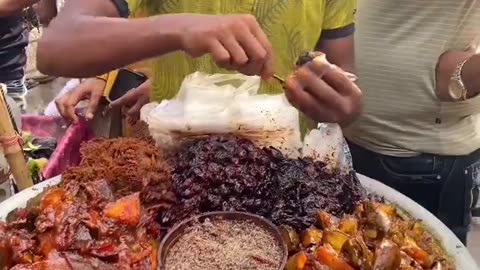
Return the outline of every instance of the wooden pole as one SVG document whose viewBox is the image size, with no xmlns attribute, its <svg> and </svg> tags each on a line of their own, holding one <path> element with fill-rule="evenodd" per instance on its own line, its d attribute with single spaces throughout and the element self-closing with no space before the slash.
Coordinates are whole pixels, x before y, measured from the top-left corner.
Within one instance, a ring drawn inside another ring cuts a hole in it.
<svg viewBox="0 0 480 270">
<path fill-rule="evenodd" d="M 34 185 L 30 175 L 26 162 L 21 144 L 20 137 L 15 130 L 7 108 L 7 103 L 4 97 L 3 89 L 0 88 L 0 105 L 0 141 L 2 144 L 5 156 L 9 165 L 10 170 L 20 191 Z"/>
</svg>

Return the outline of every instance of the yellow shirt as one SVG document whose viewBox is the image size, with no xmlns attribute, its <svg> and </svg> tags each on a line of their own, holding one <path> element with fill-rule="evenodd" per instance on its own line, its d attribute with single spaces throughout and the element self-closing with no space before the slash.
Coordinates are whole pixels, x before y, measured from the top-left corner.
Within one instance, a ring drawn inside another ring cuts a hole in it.
<svg viewBox="0 0 480 270">
<path fill-rule="evenodd" d="M 133 14 L 146 14 L 151 15 L 179 13 L 222 14 L 241 13 L 254 15 L 265 32 L 273 46 L 274 52 L 274 72 L 280 76 L 285 77 L 292 72 L 296 59 L 302 52 L 314 49 L 321 36 L 332 39 L 347 36 L 353 33 L 353 25 L 356 6 L 356 0 L 211 0 L 129 0 L 129 7 Z M 219 69 L 209 55 L 194 59 L 181 52 L 177 52 L 159 57 L 156 61 L 152 61 L 153 67 L 153 87 L 152 98 L 157 101 L 173 98 L 176 94 L 185 76 L 198 71 L 209 73 L 225 73 L 229 71 Z M 284 89 L 277 83 L 267 83 L 263 82 L 259 93 L 281 93 Z"/>
</svg>

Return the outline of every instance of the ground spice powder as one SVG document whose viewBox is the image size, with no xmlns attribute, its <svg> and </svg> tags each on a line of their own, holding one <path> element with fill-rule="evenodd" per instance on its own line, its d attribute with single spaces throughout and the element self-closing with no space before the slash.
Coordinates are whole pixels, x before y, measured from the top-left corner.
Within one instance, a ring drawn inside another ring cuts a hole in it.
<svg viewBox="0 0 480 270">
<path fill-rule="evenodd" d="M 167 255 L 166 262 L 166 270 L 203 270 L 207 269 L 226 270 L 239 270 L 243 269 L 256 270 L 276 270 L 280 267 L 282 256 L 281 249 L 272 234 L 260 227 L 248 221 L 216 220 L 211 220 L 207 219 L 202 223 L 196 223 L 189 227 L 174 245 Z"/>
</svg>

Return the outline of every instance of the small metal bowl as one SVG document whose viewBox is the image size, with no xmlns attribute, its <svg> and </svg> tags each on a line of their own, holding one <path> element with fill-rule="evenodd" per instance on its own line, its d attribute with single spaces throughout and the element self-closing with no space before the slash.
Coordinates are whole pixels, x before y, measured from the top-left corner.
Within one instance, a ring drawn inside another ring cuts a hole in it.
<svg viewBox="0 0 480 270">
<path fill-rule="evenodd" d="M 244 220 L 249 221 L 271 233 L 282 251 L 281 265 L 277 270 L 283 270 L 288 260 L 288 251 L 287 246 L 280 232 L 276 226 L 268 220 L 260 216 L 244 212 L 234 212 L 221 211 L 217 212 L 210 212 L 198 215 L 191 218 L 187 219 L 176 225 L 169 231 L 162 241 L 158 253 L 158 270 L 165 270 L 167 256 L 170 250 L 183 234 L 185 230 L 193 224 L 191 223 L 202 222 L 206 219 L 215 220 L 221 219 L 224 220 Z"/>
</svg>

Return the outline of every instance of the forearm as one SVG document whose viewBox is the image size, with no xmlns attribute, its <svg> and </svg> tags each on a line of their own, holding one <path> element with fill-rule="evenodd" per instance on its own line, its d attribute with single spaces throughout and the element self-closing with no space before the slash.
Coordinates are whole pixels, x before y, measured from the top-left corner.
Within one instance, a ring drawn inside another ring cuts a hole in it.
<svg viewBox="0 0 480 270">
<path fill-rule="evenodd" d="M 25 8 L 34 4 L 39 1 L 37 0 L 1 0 L 0 3 L 0 17 L 12 15 L 16 13 L 17 13 Z"/>
<path fill-rule="evenodd" d="M 465 87 L 467 91 L 467 96 L 470 97 L 477 95 L 480 91 L 480 54 L 476 54 L 469 58 L 465 63 L 462 70 L 461 77 Z"/>
<path fill-rule="evenodd" d="M 121 18 L 95 17 L 91 16 L 77 15 L 74 20 L 70 20 L 70 24 L 62 23 L 61 19 L 53 21 L 40 41 L 38 47 L 37 58 L 39 70 L 47 74 L 70 77 L 90 77 L 110 71 L 144 59 L 151 58 L 181 49 L 181 42 L 174 27 L 180 23 L 175 15 L 164 15 L 143 19 L 129 20 Z"/>
<path fill-rule="evenodd" d="M 458 68 L 461 68 L 461 79 L 466 89 L 466 99 L 471 98 L 477 95 L 480 91 L 479 85 L 480 83 L 478 75 L 480 71 L 479 60 L 478 55 L 475 55 L 475 51 L 471 49 L 463 51 L 454 50 L 448 51 L 442 54 L 439 59 L 435 70 L 436 96 L 442 101 L 452 102 L 457 101 L 456 98 L 452 97 L 451 90 L 458 88 L 455 77 L 457 76 Z M 459 66 L 463 63 L 463 68 Z"/>
<path fill-rule="evenodd" d="M 322 52 L 325 53 L 329 62 L 339 67 L 348 72 L 355 74 L 356 72 L 355 64 L 354 45 L 354 39 L 353 35 L 345 37 L 336 39 L 326 39 L 321 41 L 317 49 Z"/>
</svg>

